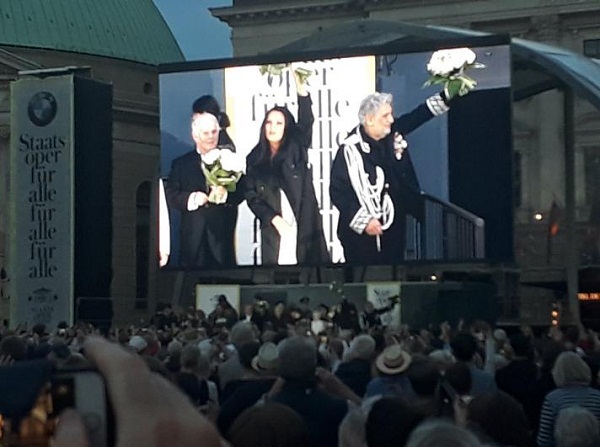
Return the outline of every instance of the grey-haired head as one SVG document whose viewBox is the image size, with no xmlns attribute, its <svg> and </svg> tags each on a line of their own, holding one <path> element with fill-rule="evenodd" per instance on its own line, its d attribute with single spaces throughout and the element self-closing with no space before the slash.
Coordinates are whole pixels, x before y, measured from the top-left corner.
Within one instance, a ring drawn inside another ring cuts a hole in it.
<svg viewBox="0 0 600 447">
<path fill-rule="evenodd" d="M 367 116 L 375 114 L 383 105 L 387 104 L 392 105 L 393 97 L 390 93 L 384 93 L 376 92 L 369 95 L 362 100 L 360 104 L 358 113 L 360 124 L 365 125 Z"/>
<path fill-rule="evenodd" d="M 279 343 L 278 347 L 279 369 L 280 376 L 285 379 L 309 379 L 314 377 L 317 364 L 317 349 L 316 344 L 312 338 L 301 336 L 294 336 L 285 339 Z"/>
</svg>

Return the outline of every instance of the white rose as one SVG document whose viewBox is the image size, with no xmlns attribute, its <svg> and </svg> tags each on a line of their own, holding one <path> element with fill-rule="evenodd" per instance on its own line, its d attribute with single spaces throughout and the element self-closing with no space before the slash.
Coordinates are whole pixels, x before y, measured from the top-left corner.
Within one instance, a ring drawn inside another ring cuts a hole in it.
<svg viewBox="0 0 600 447">
<path fill-rule="evenodd" d="M 474 63 L 476 59 L 476 54 L 471 49 L 467 48 L 461 48 L 457 50 L 459 50 L 461 55 L 463 59 L 466 64 L 470 65 L 474 64 Z"/>
<path fill-rule="evenodd" d="M 474 52 L 468 48 L 456 48 L 458 49 L 449 50 L 451 53 L 451 57 L 453 65 L 455 69 L 460 69 L 466 65 L 470 65 L 475 62 L 476 56 Z"/>
<path fill-rule="evenodd" d="M 204 164 L 211 166 L 212 165 L 218 160 L 221 155 L 220 150 L 215 148 L 211 150 L 206 153 L 201 155 L 201 158 Z"/>
<path fill-rule="evenodd" d="M 427 70 L 433 75 L 446 76 L 455 71 L 462 68 L 466 65 L 470 65 L 474 63 L 476 58 L 476 54 L 468 48 L 457 48 L 455 49 L 441 50 L 434 52 L 427 66 Z"/>
<path fill-rule="evenodd" d="M 245 172 L 245 159 L 238 154 L 233 152 L 228 149 L 221 149 L 221 167 L 225 170 L 229 172 Z"/>
</svg>

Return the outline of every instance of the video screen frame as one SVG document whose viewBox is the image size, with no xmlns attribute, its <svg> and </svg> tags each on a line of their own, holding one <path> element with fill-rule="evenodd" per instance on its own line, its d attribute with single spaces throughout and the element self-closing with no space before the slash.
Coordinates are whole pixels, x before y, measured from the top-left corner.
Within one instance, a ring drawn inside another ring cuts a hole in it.
<svg viewBox="0 0 600 447">
<path fill-rule="evenodd" d="M 373 48 L 236 58 L 159 65 L 161 137 L 160 204 L 168 213 L 160 213 L 159 259 L 163 269 L 214 270 L 229 268 L 284 265 L 314 266 L 354 266 L 427 262 L 511 261 L 513 257 L 512 242 L 512 105 L 510 41 L 507 36 L 487 36 L 422 43 L 404 42 Z M 298 104 L 294 97 L 293 74 L 289 68 L 284 68 L 281 75 L 269 73 L 259 74 L 259 67 L 290 64 L 313 71 L 308 80 L 314 119 L 312 141 L 308 153 L 308 161 L 313 171 L 314 192 L 320 213 L 328 258 L 306 257 L 289 260 L 274 259 L 271 252 L 270 262 L 262 262 L 261 239 L 265 237 L 260 221 L 242 200 L 237 210 L 237 223 L 234 235 L 234 260 L 203 259 L 201 263 L 180 263 L 180 237 L 182 211 L 173 210 L 166 192 L 173 161 L 192 149 L 190 121 L 194 101 L 204 95 L 212 95 L 230 120 L 227 130 L 241 157 L 248 155 L 259 140 L 260 127 L 266 111 L 276 105 L 287 105 L 297 121 Z M 427 218 L 442 214 L 443 224 L 432 230 L 407 214 L 405 250 L 401 256 L 378 260 L 376 255 L 363 261 L 345 262 L 344 250 L 337 236 L 337 209 L 331 203 L 324 173 L 330 170 L 337 150 L 346 133 L 358 124 L 358 104 L 366 95 L 375 91 L 392 92 L 394 117 L 406 113 L 440 90 L 440 86 L 422 87 L 428 76 L 425 66 L 431 54 L 438 49 L 470 47 L 487 67 L 468 73 L 479 82 L 474 91 L 453 101 L 449 113 L 431 120 L 407 136 L 412 162 L 426 206 L 421 206 Z M 469 242 L 443 246 L 448 226 L 454 226 L 454 234 L 469 232 Z M 459 135 L 473 132 L 473 128 L 489 128 L 493 122 L 493 132 L 484 132 L 472 141 Z M 495 91 L 490 97 L 494 102 L 480 107 L 474 99 L 489 91 Z M 474 110 L 479 113 L 478 122 L 462 122 L 461 114 L 470 117 Z M 473 150 L 474 145 L 495 141 L 487 151 Z M 467 216 L 470 227 L 464 229 L 460 220 Z M 479 197 L 469 198 L 469 191 L 476 191 Z M 453 216 L 453 207 L 460 211 L 459 217 Z M 249 88 L 257 83 L 262 84 L 261 88 Z M 501 104 L 500 110 L 493 110 L 496 103 Z M 455 147 L 466 143 L 472 147 Z M 160 254 L 168 252 L 166 261 Z"/>
</svg>

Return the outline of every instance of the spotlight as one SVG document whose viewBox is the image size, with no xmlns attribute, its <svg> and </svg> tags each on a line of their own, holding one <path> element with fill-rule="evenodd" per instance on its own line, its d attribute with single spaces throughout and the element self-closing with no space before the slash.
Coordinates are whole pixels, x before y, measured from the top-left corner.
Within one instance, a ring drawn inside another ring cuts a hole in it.
<svg viewBox="0 0 600 447">
<path fill-rule="evenodd" d="M 560 322 L 560 304 L 556 302 L 552 304 L 551 312 L 550 313 L 551 321 L 551 325 L 554 326 L 558 326 Z"/>
<path fill-rule="evenodd" d="M 544 217 L 542 213 L 535 213 L 534 216 L 534 220 L 538 221 L 542 221 Z"/>
</svg>

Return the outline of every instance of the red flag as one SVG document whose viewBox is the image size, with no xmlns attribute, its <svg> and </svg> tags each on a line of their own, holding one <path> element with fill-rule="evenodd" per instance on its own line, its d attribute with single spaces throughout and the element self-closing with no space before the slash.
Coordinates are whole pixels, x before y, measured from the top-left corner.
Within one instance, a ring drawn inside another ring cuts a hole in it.
<svg viewBox="0 0 600 447">
<path fill-rule="evenodd" d="M 559 229 L 561 217 L 562 212 L 560 207 L 556 201 L 556 199 L 553 199 L 548 215 L 547 245 L 547 263 L 550 264 L 552 256 L 552 247 L 553 237 L 557 235 Z"/>
<path fill-rule="evenodd" d="M 550 209 L 548 219 L 548 232 L 549 236 L 554 236 L 558 233 L 561 215 L 561 210 L 555 199 L 553 200 Z"/>
</svg>

